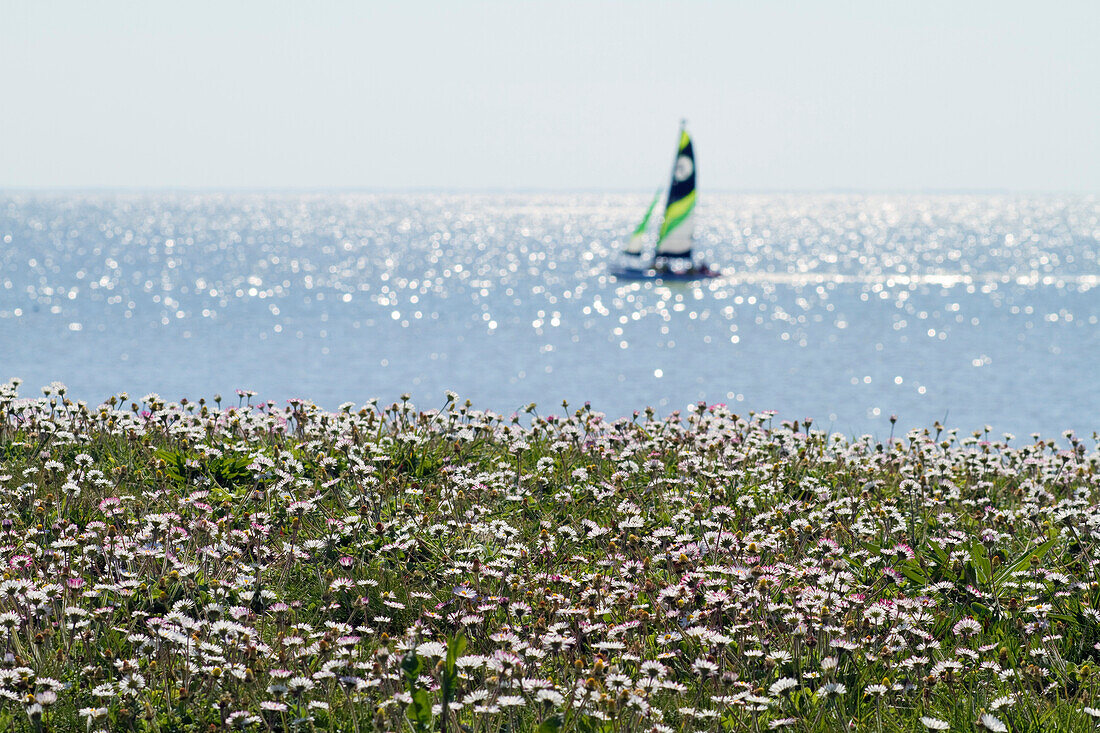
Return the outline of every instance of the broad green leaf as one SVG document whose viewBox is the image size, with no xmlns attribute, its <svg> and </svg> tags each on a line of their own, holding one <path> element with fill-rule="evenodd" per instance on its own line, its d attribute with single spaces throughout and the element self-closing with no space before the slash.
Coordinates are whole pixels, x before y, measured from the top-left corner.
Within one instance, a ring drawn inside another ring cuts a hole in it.
<svg viewBox="0 0 1100 733">
<path fill-rule="evenodd" d="M 431 702 L 426 690 L 422 688 L 415 690 L 412 694 L 412 700 L 408 706 L 406 712 L 406 716 L 413 723 L 415 730 L 425 732 L 430 731 L 432 718 Z"/>
<path fill-rule="evenodd" d="M 415 683 L 419 674 L 422 665 L 414 649 L 407 652 L 404 656 L 401 663 L 401 667 L 407 679 L 411 685 Z"/>
<path fill-rule="evenodd" d="M 998 585 L 1012 576 L 1012 574 L 1030 564 L 1033 558 L 1041 559 L 1051 548 L 1056 543 L 1058 538 L 1054 537 L 1041 545 L 1030 551 L 1025 551 L 1021 556 L 1007 564 L 993 579 L 994 585 Z"/>
<path fill-rule="evenodd" d="M 987 584 L 992 578 L 992 566 L 983 544 L 979 542 L 972 542 L 970 549 L 971 560 L 976 572 L 977 580 L 982 584 Z"/>
<path fill-rule="evenodd" d="M 467 641 L 464 635 L 460 634 L 452 639 L 448 644 L 446 660 L 446 664 L 449 670 L 453 669 L 458 659 L 465 651 L 467 647 Z"/>
<path fill-rule="evenodd" d="M 925 545 L 933 551 L 941 566 L 945 566 L 949 564 L 949 556 L 947 552 L 935 542 L 929 542 Z"/>
<path fill-rule="evenodd" d="M 536 733 L 558 733 L 561 729 L 563 722 L 562 718 L 560 714 L 555 714 L 555 715 L 543 721 L 536 730 Z"/>
<path fill-rule="evenodd" d="M 896 569 L 900 572 L 907 578 L 919 586 L 927 585 L 930 581 L 923 573 L 917 564 L 911 560 L 898 564 Z"/>
</svg>

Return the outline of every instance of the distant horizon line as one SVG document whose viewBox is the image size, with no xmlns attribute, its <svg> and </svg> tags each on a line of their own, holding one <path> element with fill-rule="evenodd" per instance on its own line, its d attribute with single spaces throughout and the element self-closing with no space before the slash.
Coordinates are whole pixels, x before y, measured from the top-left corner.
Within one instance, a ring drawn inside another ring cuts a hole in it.
<svg viewBox="0 0 1100 733">
<path fill-rule="evenodd" d="M 177 193 L 206 194 L 360 194 L 387 195 L 426 194 L 478 195 L 493 194 L 559 194 L 652 194 L 652 188 L 532 187 L 469 187 L 423 186 L 398 187 L 354 186 L 126 186 L 105 185 L 85 186 L 16 186 L 0 185 L 0 194 L 35 193 L 160 194 Z M 863 195 L 1021 195 L 1044 196 L 1097 196 L 1099 191 L 996 188 L 866 188 L 854 187 L 808 188 L 720 188 L 707 190 L 706 194 L 733 195 L 774 195 L 778 194 L 801 195 L 850 194 Z"/>
</svg>

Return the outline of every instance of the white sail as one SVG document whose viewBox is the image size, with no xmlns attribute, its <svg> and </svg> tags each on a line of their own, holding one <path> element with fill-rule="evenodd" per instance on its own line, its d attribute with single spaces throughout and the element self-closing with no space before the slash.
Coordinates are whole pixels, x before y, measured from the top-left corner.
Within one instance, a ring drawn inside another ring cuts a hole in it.
<svg viewBox="0 0 1100 733">
<path fill-rule="evenodd" d="M 658 190 L 648 208 L 643 218 L 634 231 L 630 239 L 623 249 L 623 253 L 632 256 L 640 256 L 644 242 L 644 235 L 649 221 L 659 199 L 661 191 Z"/>
<path fill-rule="evenodd" d="M 622 250 L 624 254 L 632 256 L 640 256 L 642 251 L 644 237 L 640 235 L 635 235 L 630 238 Z"/>
<path fill-rule="evenodd" d="M 687 215 L 677 226 L 667 233 L 657 246 L 656 253 L 658 257 L 687 257 L 691 255 L 694 239 L 694 212 Z"/>
</svg>

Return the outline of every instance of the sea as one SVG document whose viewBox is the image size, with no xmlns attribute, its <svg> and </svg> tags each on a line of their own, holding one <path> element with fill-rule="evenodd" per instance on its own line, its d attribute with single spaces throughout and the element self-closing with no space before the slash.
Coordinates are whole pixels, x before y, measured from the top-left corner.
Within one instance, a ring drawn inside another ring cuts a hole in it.
<svg viewBox="0 0 1100 733">
<path fill-rule="evenodd" d="M 619 250 L 648 206 L 646 194 L 260 193 L 0 192 L 0 380 L 22 378 L 21 394 L 32 396 L 55 381 L 65 383 L 68 396 L 96 404 L 124 390 L 132 401 L 154 392 L 166 400 L 222 397 L 222 404 L 305 398 L 329 409 L 376 399 L 384 406 L 405 396 L 420 409 L 443 407 L 449 389 L 479 408 L 510 416 L 535 402 L 537 415 L 561 414 L 587 404 L 612 419 L 651 409 L 663 416 L 697 403 L 724 404 L 740 414 L 775 411 L 775 421 L 812 419 L 814 429 L 883 439 L 938 422 L 964 436 L 1025 441 L 1034 433 L 1062 441 L 1069 430 L 1086 439 L 1100 428 L 1100 198 L 1093 196 L 981 194 L 703 194 L 696 210 L 696 256 L 722 268 L 723 277 L 699 283 L 620 282 L 608 273 L 623 260 Z"/>
</svg>

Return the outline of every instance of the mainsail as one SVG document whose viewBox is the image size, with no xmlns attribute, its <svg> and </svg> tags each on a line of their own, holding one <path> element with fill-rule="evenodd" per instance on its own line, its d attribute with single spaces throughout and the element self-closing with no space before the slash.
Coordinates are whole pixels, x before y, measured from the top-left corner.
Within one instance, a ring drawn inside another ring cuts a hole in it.
<svg viewBox="0 0 1100 733">
<path fill-rule="evenodd" d="M 660 197 L 661 191 L 658 190 L 647 210 L 643 218 L 634 231 L 630 239 L 622 251 L 626 254 L 633 256 L 640 256 L 642 249 L 644 234 L 651 216 Z"/>
<path fill-rule="evenodd" d="M 692 142 L 686 130 L 682 128 L 663 220 L 660 230 L 656 253 L 658 258 L 690 258 L 692 254 L 693 236 L 693 211 L 696 201 L 696 184 L 695 165 Z"/>
</svg>

